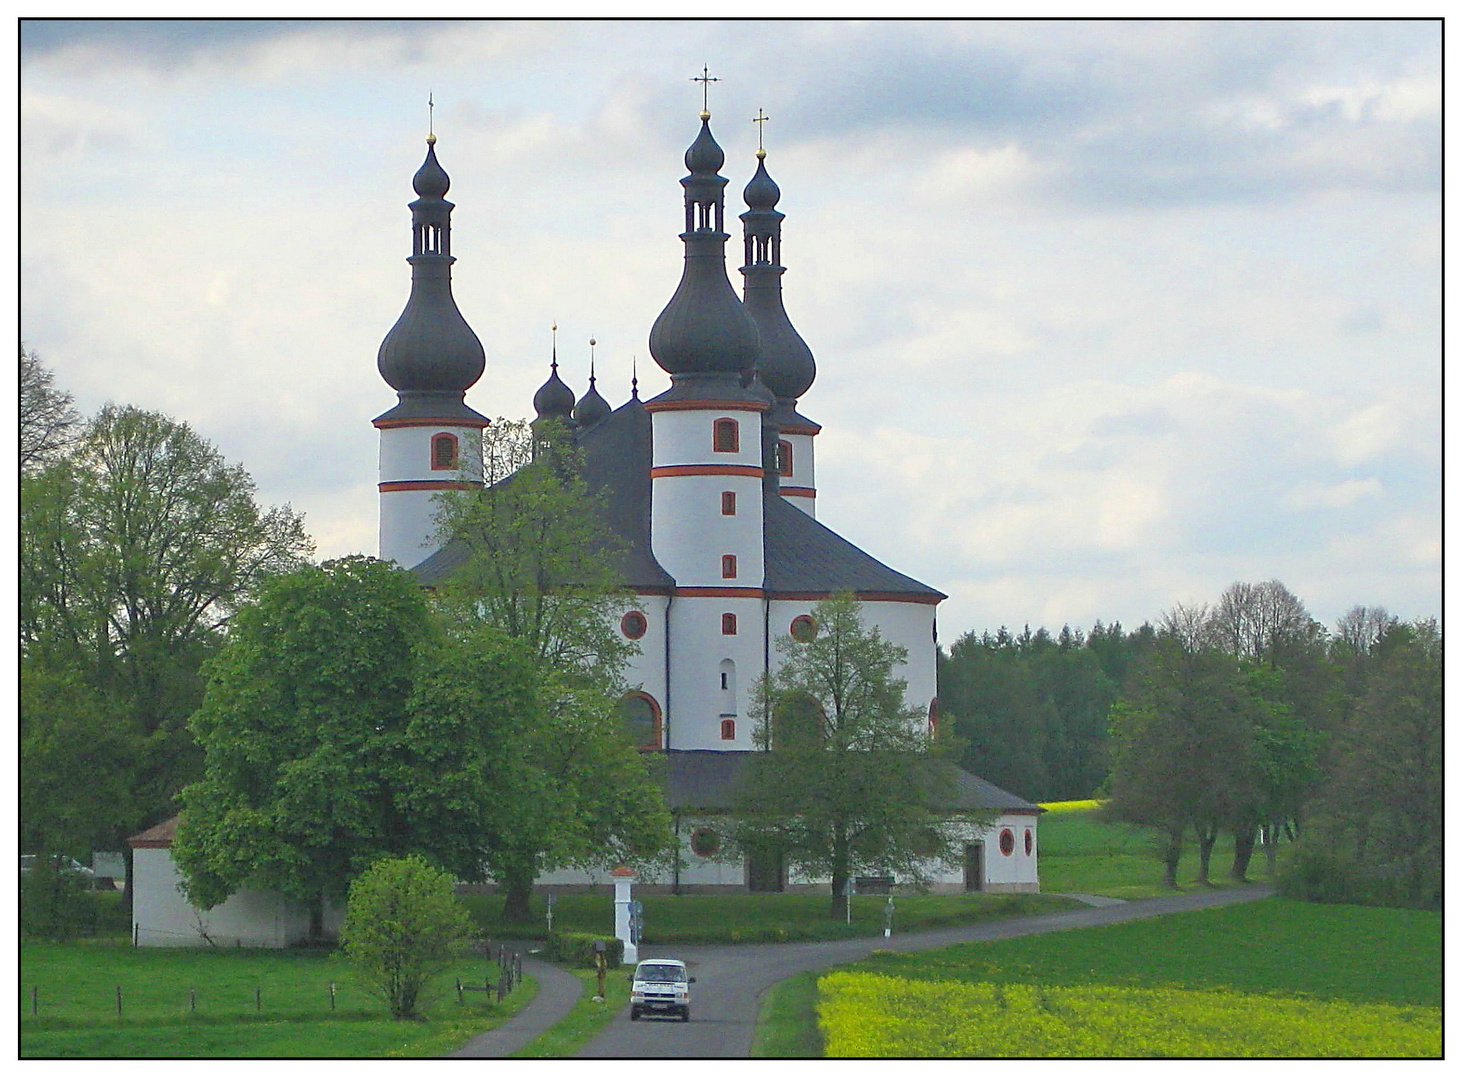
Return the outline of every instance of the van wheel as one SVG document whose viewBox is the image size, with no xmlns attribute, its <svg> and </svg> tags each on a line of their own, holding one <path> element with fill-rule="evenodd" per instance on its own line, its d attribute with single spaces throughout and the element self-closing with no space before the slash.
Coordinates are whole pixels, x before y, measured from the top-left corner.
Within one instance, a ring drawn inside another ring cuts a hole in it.
<svg viewBox="0 0 1462 1080">
<path fill-rule="evenodd" d="M 690 1020 L 690 1008 L 687 1006 L 682 1009 L 682 1022 L 688 1023 Z"/>
<path fill-rule="evenodd" d="M 629 1017 L 631 1021 L 638 1021 L 640 1017 L 640 1013 L 637 1007 L 632 1006 L 630 1010 Z"/>
</svg>

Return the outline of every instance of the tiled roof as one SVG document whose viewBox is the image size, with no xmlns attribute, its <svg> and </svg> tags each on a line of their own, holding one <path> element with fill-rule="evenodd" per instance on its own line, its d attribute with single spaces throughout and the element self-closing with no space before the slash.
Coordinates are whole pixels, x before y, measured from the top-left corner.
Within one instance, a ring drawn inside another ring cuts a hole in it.
<svg viewBox="0 0 1462 1080">
<path fill-rule="evenodd" d="M 126 842 L 133 848 L 149 848 L 170 847 L 175 839 L 180 816 L 176 815 L 161 823 L 128 838 Z"/>
<path fill-rule="evenodd" d="M 728 811 L 733 808 L 735 786 L 754 751 L 666 751 L 665 787 L 667 804 L 672 810 L 691 811 Z M 1040 813 L 1039 807 L 957 767 L 955 767 L 955 804 L 945 809 L 952 811 L 974 811 L 989 810 Z"/>
</svg>

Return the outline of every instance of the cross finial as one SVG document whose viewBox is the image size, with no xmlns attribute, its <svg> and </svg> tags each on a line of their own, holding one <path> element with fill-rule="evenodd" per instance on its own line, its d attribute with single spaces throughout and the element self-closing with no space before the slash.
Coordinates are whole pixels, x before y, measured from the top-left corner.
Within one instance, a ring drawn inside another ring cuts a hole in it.
<svg viewBox="0 0 1462 1080">
<path fill-rule="evenodd" d="M 551 368 L 555 373 L 557 368 L 556 353 L 556 339 L 557 325 L 555 320 L 551 325 L 552 342 L 551 363 Z"/>
<path fill-rule="evenodd" d="M 434 133 L 434 101 L 432 92 L 430 90 L 428 103 L 429 107 L 429 128 L 428 143 L 434 145 L 436 141 Z"/>
<path fill-rule="evenodd" d="M 758 157 L 764 157 L 765 153 L 763 144 L 764 124 L 770 118 L 765 115 L 763 109 L 759 108 L 757 117 L 752 118 L 752 122 L 758 124 Z"/>
<path fill-rule="evenodd" d="M 591 369 L 590 380 L 592 385 L 594 378 L 594 348 L 598 342 L 592 336 L 589 341 L 591 352 Z"/>
<path fill-rule="evenodd" d="M 638 395 L 637 364 L 637 354 L 632 356 L 632 398 L 637 399 Z"/>
<path fill-rule="evenodd" d="M 693 77 L 690 81 L 700 82 L 703 86 L 703 108 L 702 110 L 703 118 L 709 118 L 708 105 L 708 91 L 709 83 L 715 81 L 720 81 L 719 77 L 711 77 L 708 73 L 708 66 L 703 65 L 703 76 Z"/>
</svg>

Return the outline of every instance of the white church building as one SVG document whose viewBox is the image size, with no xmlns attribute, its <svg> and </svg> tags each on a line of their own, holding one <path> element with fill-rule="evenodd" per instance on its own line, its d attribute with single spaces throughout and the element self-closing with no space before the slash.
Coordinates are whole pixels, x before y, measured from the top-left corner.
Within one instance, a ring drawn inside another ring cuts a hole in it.
<svg viewBox="0 0 1462 1080">
<path fill-rule="evenodd" d="M 553 368 L 534 398 L 536 417 L 565 423 L 582 449 L 586 481 L 606 494 L 607 526 L 622 543 L 621 584 L 636 597 L 619 618 L 619 632 L 640 647 L 626 674 L 625 720 L 643 753 L 664 755 L 667 804 L 674 817 L 680 855 L 661 880 L 641 880 L 646 891 L 769 891 L 825 889 L 828 883 L 798 877 L 774 855 L 731 856 L 722 842 L 738 776 L 754 749 L 749 708 L 752 685 L 777 662 L 777 638 L 816 632 L 810 609 L 835 592 L 849 590 L 862 602 L 862 619 L 908 653 L 896 673 L 931 729 L 938 724 L 936 609 L 944 594 L 887 566 L 818 522 L 814 447 L 821 426 L 798 411 L 816 376 L 815 359 L 783 308 L 780 193 L 758 149 L 755 173 L 745 188 L 743 294 L 733 291 L 725 266 L 723 154 L 702 111 L 700 131 L 686 153 L 684 268 L 679 286 L 649 332 L 649 352 L 671 379 L 671 389 L 643 402 L 634 386 L 627 402 L 612 409 L 591 378 L 578 399 Z M 465 558 L 461 549 L 436 543 L 437 492 L 482 486 L 481 432 L 490 422 L 464 400 L 485 369 L 484 349 L 452 299 L 449 182 L 430 136 L 426 160 L 413 178 L 411 290 L 407 305 L 379 348 L 378 369 L 399 400 L 372 422 L 379 431 L 379 556 L 411 569 L 424 588 L 446 581 Z M 171 852 L 176 818 L 132 838 L 135 936 L 139 945 L 239 944 L 282 947 L 304 936 L 309 921 L 302 907 L 272 893 L 244 890 L 207 913 L 192 908 L 181 894 Z M 969 827 L 962 865 L 930 870 L 935 891 L 1037 892 L 1037 806 L 960 770 L 951 815 L 978 812 L 986 824 Z M 608 866 L 601 875 L 562 871 L 541 877 L 539 887 L 608 886 Z"/>
<path fill-rule="evenodd" d="M 931 727 L 937 724 L 936 609 L 944 594 L 885 565 L 817 521 L 816 438 L 822 427 L 798 411 L 817 374 L 812 353 L 785 313 L 782 297 L 780 190 L 767 172 L 764 149 L 744 193 L 742 291 L 739 297 L 727 276 L 723 155 L 703 110 L 699 132 L 685 154 L 683 278 L 648 334 L 650 354 L 671 379 L 669 390 L 642 402 L 635 384 L 626 403 L 611 409 L 591 378 L 580 398 L 560 378 L 557 361 L 534 399 L 536 422 L 555 419 L 571 430 L 582 451 L 586 481 L 605 495 L 609 527 L 622 544 L 621 583 L 637 597 L 619 619 L 619 631 L 640 647 L 627 673 L 626 721 L 643 751 L 666 757 L 667 797 L 683 846 L 675 876 L 660 887 L 780 889 L 802 885 L 782 867 L 719 861 L 719 829 L 693 815 L 726 811 L 739 770 L 754 748 L 748 701 L 756 679 L 777 663 L 777 638 L 814 632 L 811 605 L 842 589 L 861 600 L 863 620 L 909 654 L 896 674 Z M 427 158 L 414 177 L 412 289 L 404 311 L 381 345 L 377 366 L 399 401 L 373 422 L 380 432 L 380 557 L 410 568 L 425 587 L 445 581 L 466 556 L 452 544 L 437 550 L 434 497 L 440 490 L 482 486 L 480 439 L 489 420 L 466 404 L 465 394 L 485 370 L 484 349 L 452 300 L 449 181 L 429 136 Z M 1037 891 L 1035 831 L 1039 807 L 963 772 L 955 811 L 994 812 L 993 824 L 968 838 L 966 865 L 935 873 L 936 888 Z M 584 882 L 584 875 L 560 873 L 540 884 Z"/>
</svg>

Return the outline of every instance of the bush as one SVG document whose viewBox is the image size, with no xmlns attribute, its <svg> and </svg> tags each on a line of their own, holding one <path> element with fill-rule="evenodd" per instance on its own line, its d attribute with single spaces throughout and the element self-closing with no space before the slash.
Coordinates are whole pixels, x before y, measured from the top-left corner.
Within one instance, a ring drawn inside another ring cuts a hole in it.
<svg viewBox="0 0 1462 1080">
<path fill-rule="evenodd" d="M 23 934 L 59 942 L 96 933 L 100 914 L 98 899 L 90 890 L 88 880 L 77 874 L 62 871 L 57 857 L 37 856 L 29 871 L 21 875 L 21 929 Z"/>
<path fill-rule="evenodd" d="M 575 967 L 591 969 L 595 967 L 594 946 L 596 942 L 604 942 L 607 967 L 612 969 L 620 967 L 623 961 L 623 942 L 615 937 L 568 931 L 554 931 L 548 935 L 545 954 L 548 959 Z"/>
<path fill-rule="evenodd" d="M 345 953 L 360 970 L 366 982 L 384 999 L 394 1019 L 413 1018 L 429 982 L 451 965 L 464 941 L 473 935 L 474 925 L 455 897 L 453 878 L 418 856 L 378 860 L 350 886 L 346 917 L 339 936 Z"/>
<path fill-rule="evenodd" d="M 1374 887 L 1358 874 L 1351 861 L 1312 840 L 1301 840 L 1286 851 L 1280 865 L 1277 887 L 1280 895 L 1286 898 L 1321 903 L 1374 904 L 1378 902 Z"/>
</svg>

